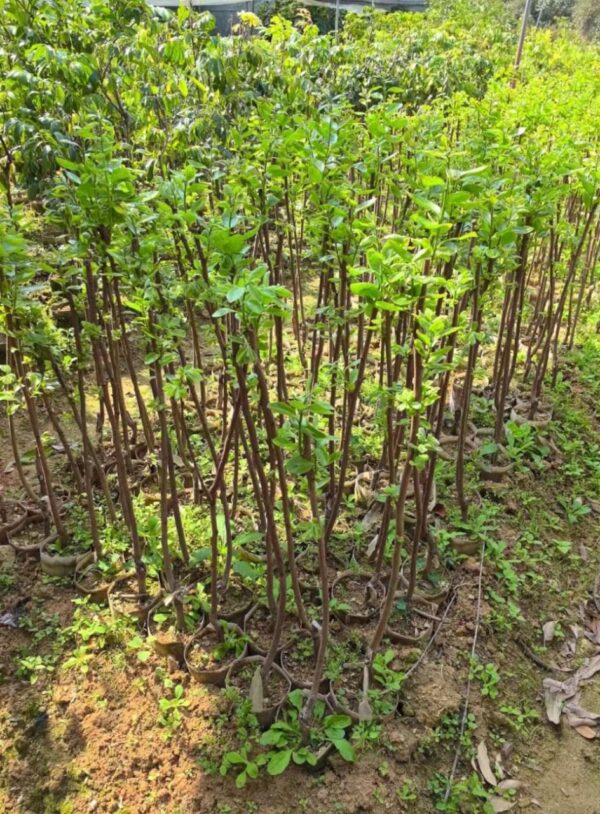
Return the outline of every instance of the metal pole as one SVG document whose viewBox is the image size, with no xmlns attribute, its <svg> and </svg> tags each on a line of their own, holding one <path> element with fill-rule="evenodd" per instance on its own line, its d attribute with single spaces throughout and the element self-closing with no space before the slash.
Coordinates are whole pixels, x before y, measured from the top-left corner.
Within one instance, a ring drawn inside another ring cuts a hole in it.
<svg viewBox="0 0 600 814">
<path fill-rule="evenodd" d="M 340 5 L 340 0 L 335 0 L 335 17 L 334 28 L 336 40 L 338 38 L 339 30 Z"/>
<path fill-rule="evenodd" d="M 514 75 L 510 85 L 514 88 L 516 81 L 516 74 L 520 66 L 527 30 L 529 18 L 531 11 L 533 0 L 526 0 L 523 16 L 521 30 L 514 65 Z"/>
</svg>

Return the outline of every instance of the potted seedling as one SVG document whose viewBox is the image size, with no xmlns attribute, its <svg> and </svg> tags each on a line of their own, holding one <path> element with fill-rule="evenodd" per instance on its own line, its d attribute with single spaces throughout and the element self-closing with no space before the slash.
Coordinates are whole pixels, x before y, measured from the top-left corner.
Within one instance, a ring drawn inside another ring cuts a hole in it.
<svg viewBox="0 0 600 814">
<path fill-rule="evenodd" d="M 41 570 L 50 576 L 59 577 L 66 577 L 74 575 L 77 569 L 84 568 L 93 562 L 94 558 L 94 552 L 78 553 L 72 553 L 60 546 L 56 540 L 52 542 L 47 542 L 43 544 L 40 550 L 40 560 Z"/>
<path fill-rule="evenodd" d="M 417 576 L 413 596 L 417 603 L 423 603 L 423 610 L 428 611 L 428 603 L 433 603 L 442 601 L 447 595 L 449 590 L 449 580 L 444 571 L 438 568 L 437 570 L 430 570 L 429 572 L 421 571 Z M 407 588 L 409 583 L 408 564 L 405 562 L 400 573 L 400 584 L 402 588 Z"/>
<path fill-rule="evenodd" d="M 385 589 L 382 582 L 375 575 L 365 572 L 345 571 L 338 575 L 333 583 L 331 591 L 331 607 L 333 614 L 346 625 L 366 623 L 373 619 L 378 613 L 385 594 Z"/>
<path fill-rule="evenodd" d="M 317 654 L 318 644 L 312 633 L 306 630 L 298 629 L 291 637 L 281 652 L 281 665 L 284 671 L 289 678 L 294 688 L 310 689 L 315 671 Z M 328 685 L 328 679 L 322 679 L 320 688 L 323 693 Z"/>
<path fill-rule="evenodd" d="M 335 676 L 331 676 L 331 685 L 328 698 L 331 707 L 336 711 L 349 716 L 355 722 L 371 720 L 373 716 L 371 706 L 368 699 L 369 675 L 367 666 L 363 663 L 355 661 L 348 663 L 344 663 Z"/>
<path fill-rule="evenodd" d="M 403 597 L 397 597 L 384 634 L 393 642 L 408 645 L 417 645 L 429 636 L 433 627 L 433 623 L 436 619 L 434 612 L 436 607 L 415 597 L 409 604 Z"/>
<path fill-rule="evenodd" d="M 151 610 L 148 617 L 148 630 L 151 645 L 157 654 L 165 657 L 170 656 L 183 664 L 185 646 L 194 632 L 203 628 L 210 602 L 202 586 L 197 584 L 179 598 L 171 595 L 162 598 Z M 180 629 L 180 620 L 174 602 L 176 598 L 183 604 L 184 630 Z"/>
<path fill-rule="evenodd" d="M 504 446 L 491 440 L 483 443 L 477 450 L 476 462 L 479 469 L 481 479 L 487 481 L 495 483 L 499 483 L 504 479 L 506 475 L 513 471 L 514 463 L 509 457 Z"/>
<path fill-rule="evenodd" d="M 292 761 L 298 765 L 304 765 L 310 770 L 316 771 L 323 768 L 329 756 L 336 750 L 345 761 L 351 762 L 355 760 L 354 751 L 347 735 L 352 723 L 350 716 L 342 714 L 329 712 L 326 702 L 322 698 L 317 699 L 314 705 L 311 725 L 307 728 L 301 720 L 302 711 L 305 705 L 306 693 L 298 689 L 288 695 L 288 705 L 283 714 L 261 737 L 259 743 L 266 750 L 260 764 L 265 765 L 269 774 L 274 775 L 282 773 Z"/>
<path fill-rule="evenodd" d="M 271 646 L 275 620 L 269 608 L 264 603 L 256 603 L 247 613 L 244 622 L 244 630 L 248 638 L 249 651 L 256 655 L 266 656 Z M 287 613 L 284 619 L 278 650 L 285 646 L 293 634 L 294 628 L 297 628 L 298 620 L 293 614 Z"/>
<path fill-rule="evenodd" d="M 89 561 L 78 564 L 75 572 L 74 583 L 77 590 L 84 595 L 89 597 L 92 602 L 98 604 L 106 604 L 108 600 L 108 595 L 111 585 L 120 578 L 124 577 L 121 560 L 112 560 L 103 559 L 95 561 Z"/>
<path fill-rule="evenodd" d="M 160 597 L 160 587 L 158 582 L 151 583 L 146 582 L 146 592 L 140 593 L 136 576 L 130 573 L 113 581 L 107 593 L 109 607 L 114 616 L 125 616 L 135 619 L 142 625 L 146 624 L 149 613 Z"/>
<path fill-rule="evenodd" d="M 222 619 L 240 624 L 254 603 L 254 596 L 251 590 L 238 580 L 231 580 L 227 586 L 226 590 L 220 593 L 218 605 L 218 616 Z M 206 590 L 210 595 L 210 584 Z"/>
<path fill-rule="evenodd" d="M 216 686 L 223 686 L 228 671 L 234 661 L 243 657 L 247 650 L 247 638 L 239 626 L 232 622 L 220 621 L 218 630 L 211 624 L 205 625 L 187 644 L 184 651 L 184 660 L 188 670 L 194 679 L 202 684 L 212 684 Z"/>
<path fill-rule="evenodd" d="M 297 558 L 297 563 L 299 570 L 299 577 L 303 590 L 314 593 L 318 591 L 320 587 L 319 558 L 318 552 L 314 546 L 308 546 Z M 328 571 L 327 575 L 330 583 L 336 578 L 337 573 L 334 566 L 328 564 Z"/>
<path fill-rule="evenodd" d="M 250 655 L 239 659 L 230 666 L 225 679 L 225 686 L 236 690 L 239 697 L 249 699 L 251 703 L 251 710 L 262 727 L 268 727 L 274 722 L 281 707 L 291 689 L 291 683 L 289 678 L 279 665 L 273 662 L 266 681 L 264 677 L 264 657 L 257 655 Z"/>
</svg>

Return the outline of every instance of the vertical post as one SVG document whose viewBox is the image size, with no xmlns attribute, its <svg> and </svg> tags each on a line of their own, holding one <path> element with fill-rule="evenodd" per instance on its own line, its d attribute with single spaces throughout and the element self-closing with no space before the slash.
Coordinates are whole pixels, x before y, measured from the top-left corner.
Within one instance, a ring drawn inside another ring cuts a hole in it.
<svg viewBox="0 0 600 814">
<path fill-rule="evenodd" d="M 336 40 L 338 38 L 339 32 L 339 28 L 340 6 L 340 0 L 335 0 L 335 19 L 334 28 Z"/>
<path fill-rule="evenodd" d="M 516 75 L 521 63 L 522 56 L 527 30 L 529 18 L 531 11 L 533 0 L 526 0 L 523 15 L 521 29 L 514 65 L 514 73 L 511 82 L 511 87 L 514 87 L 516 83 Z"/>
<path fill-rule="evenodd" d="M 536 21 L 535 26 L 539 27 L 541 20 L 542 16 L 546 6 L 547 0 L 541 0 L 541 1 Z"/>
</svg>

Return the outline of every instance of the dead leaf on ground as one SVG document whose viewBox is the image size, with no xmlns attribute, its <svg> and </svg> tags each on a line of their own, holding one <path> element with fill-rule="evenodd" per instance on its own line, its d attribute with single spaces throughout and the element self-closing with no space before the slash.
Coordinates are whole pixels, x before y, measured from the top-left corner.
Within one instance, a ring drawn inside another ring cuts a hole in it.
<svg viewBox="0 0 600 814">
<path fill-rule="evenodd" d="M 517 779 L 513 778 L 508 778 L 502 781 L 498 785 L 498 789 L 503 791 L 510 790 L 516 790 L 523 787 L 523 782 Z"/>
<path fill-rule="evenodd" d="M 371 530 L 381 519 L 383 513 L 383 509 L 381 504 L 376 503 L 366 512 L 361 521 L 362 528 L 367 532 Z"/>
<path fill-rule="evenodd" d="M 598 728 L 593 728 L 586 725 L 576 726 L 575 729 L 579 734 L 585 738 L 590 740 L 595 739 L 598 737 L 599 732 Z"/>
<path fill-rule="evenodd" d="M 591 498 L 587 498 L 587 502 L 590 507 L 594 513 L 599 514 L 600 514 L 600 501 L 595 500 Z"/>
<path fill-rule="evenodd" d="M 569 724 L 584 737 L 591 739 L 600 736 L 600 713 L 589 711 L 581 707 L 580 702 L 579 687 L 600 671 L 600 653 L 590 659 L 566 681 L 562 682 L 549 678 L 544 679 L 543 684 L 546 713 L 549 721 L 556 725 L 560 724 L 561 716 L 565 712 Z"/>
<path fill-rule="evenodd" d="M 374 556 L 377 548 L 377 544 L 379 539 L 379 534 L 376 534 L 371 541 L 368 546 L 366 554 L 369 560 Z"/>
<path fill-rule="evenodd" d="M 490 785 L 494 787 L 497 785 L 497 780 L 492 770 L 487 748 L 485 742 L 481 741 L 477 748 L 477 761 L 480 773 L 486 782 Z"/>
<path fill-rule="evenodd" d="M 506 812 L 512 810 L 516 804 L 516 802 L 511 802 L 503 798 L 495 796 L 489 798 L 489 802 L 494 810 L 495 814 L 501 814 L 501 812 Z"/>
<path fill-rule="evenodd" d="M 587 710 L 580 706 L 580 698 L 578 694 L 572 701 L 570 701 L 566 704 L 564 710 L 568 721 L 571 726 L 576 727 L 583 725 L 592 726 L 600 726 L 600 714 Z"/>
<path fill-rule="evenodd" d="M 594 676 L 600 669 L 600 653 L 591 658 L 588 663 L 578 670 L 574 677 L 579 676 L 579 681 L 584 681 Z"/>
<path fill-rule="evenodd" d="M 571 679 L 567 682 L 561 682 L 547 677 L 543 682 L 545 707 L 548 720 L 554 724 L 559 725 L 564 702 L 575 695 L 576 691 L 576 687 L 570 687 Z"/>
<path fill-rule="evenodd" d="M 543 632 L 543 639 L 544 645 L 550 644 L 554 638 L 557 622 L 556 620 L 552 620 L 545 623 L 542 628 Z"/>
<path fill-rule="evenodd" d="M 589 640 L 598 645 L 600 645 L 600 617 L 594 617 L 589 620 L 587 625 L 587 629 L 585 635 Z"/>
</svg>

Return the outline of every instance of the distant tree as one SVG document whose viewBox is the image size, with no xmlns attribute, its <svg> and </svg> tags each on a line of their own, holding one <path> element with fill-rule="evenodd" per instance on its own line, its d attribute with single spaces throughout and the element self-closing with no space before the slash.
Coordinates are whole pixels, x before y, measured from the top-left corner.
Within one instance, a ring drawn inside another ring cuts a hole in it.
<svg viewBox="0 0 600 814">
<path fill-rule="evenodd" d="M 561 18 L 571 18 L 576 0 L 534 0 L 532 5 L 531 18 L 536 24 L 543 25 L 549 25 Z M 508 0 L 509 5 L 516 15 L 522 15 L 524 4 L 524 0 Z"/>
<path fill-rule="evenodd" d="M 550 24 L 560 18 L 570 18 L 572 14 L 574 6 L 574 0 L 535 0 L 533 7 L 533 14 L 534 18 L 538 24 Z"/>
<path fill-rule="evenodd" d="M 583 36 L 590 40 L 600 40 L 600 0 L 575 0 L 573 15 L 573 20 L 576 27 Z"/>
</svg>

